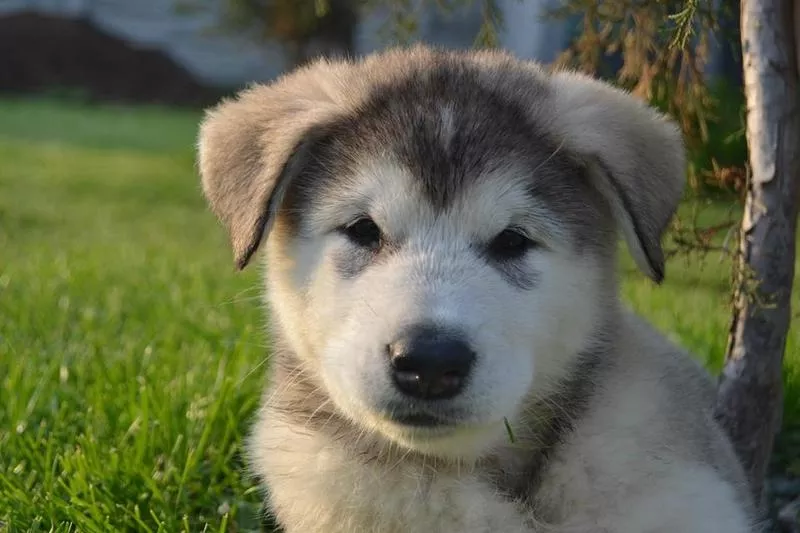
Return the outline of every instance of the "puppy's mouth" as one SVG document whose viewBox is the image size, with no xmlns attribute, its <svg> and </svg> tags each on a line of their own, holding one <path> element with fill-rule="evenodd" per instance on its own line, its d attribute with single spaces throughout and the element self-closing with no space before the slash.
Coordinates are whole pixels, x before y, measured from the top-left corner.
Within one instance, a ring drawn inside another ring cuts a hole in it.
<svg viewBox="0 0 800 533">
<path fill-rule="evenodd" d="M 463 424 L 464 418 L 462 414 L 451 412 L 439 412 L 427 409 L 410 409 L 406 406 L 402 407 L 392 406 L 384 411 L 383 416 L 393 424 L 411 429 L 436 429 L 441 430 L 451 429 Z"/>
<path fill-rule="evenodd" d="M 393 422 L 403 426 L 423 428 L 438 428 L 444 426 L 449 426 L 454 425 L 454 423 L 431 414 L 418 412 L 418 413 L 393 414 L 390 418 Z"/>
<path fill-rule="evenodd" d="M 488 447 L 498 440 L 498 435 L 502 435 L 501 430 L 496 423 L 488 423 L 476 417 L 476 413 L 465 407 L 443 404 L 390 400 L 377 409 L 368 411 L 373 427 L 389 439 L 405 447 L 427 455 L 446 458 L 475 459 L 485 452 Z"/>
</svg>

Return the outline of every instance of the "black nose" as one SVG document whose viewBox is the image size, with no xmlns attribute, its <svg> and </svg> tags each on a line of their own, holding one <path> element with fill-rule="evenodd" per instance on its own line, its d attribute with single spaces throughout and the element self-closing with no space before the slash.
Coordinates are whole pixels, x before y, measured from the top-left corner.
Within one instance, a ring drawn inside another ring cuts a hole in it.
<svg viewBox="0 0 800 533">
<path fill-rule="evenodd" d="M 450 398 L 460 393 L 469 374 L 475 359 L 475 353 L 470 349 L 469 345 L 455 333 L 436 328 L 426 326 L 412 328 L 387 346 L 393 379 L 399 390 L 412 397 L 428 400 Z"/>
</svg>

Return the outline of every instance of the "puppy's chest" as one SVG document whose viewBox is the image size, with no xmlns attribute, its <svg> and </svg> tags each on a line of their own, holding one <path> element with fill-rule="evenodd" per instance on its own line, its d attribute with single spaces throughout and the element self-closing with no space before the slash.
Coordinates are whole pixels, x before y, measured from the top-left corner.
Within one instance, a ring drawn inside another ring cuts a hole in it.
<svg viewBox="0 0 800 533">
<path fill-rule="evenodd" d="M 521 533 L 531 531 L 520 508 L 501 494 L 489 483 L 470 473 L 440 473 L 428 465 L 400 463 L 396 465 L 356 460 L 343 450 L 328 446 L 295 446 L 291 452 L 282 451 L 280 459 L 259 466 L 269 486 L 273 507 L 288 533 L 302 532 L 351 533 L 429 533 L 437 531 L 457 531 L 465 533 L 488 533 L 493 532 Z"/>
</svg>

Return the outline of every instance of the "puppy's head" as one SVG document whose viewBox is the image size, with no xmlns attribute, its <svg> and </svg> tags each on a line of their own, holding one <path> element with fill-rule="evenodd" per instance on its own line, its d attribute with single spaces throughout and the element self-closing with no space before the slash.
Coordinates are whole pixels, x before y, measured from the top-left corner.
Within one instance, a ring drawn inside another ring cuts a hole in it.
<svg viewBox="0 0 800 533">
<path fill-rule="evenodd" d="M 243 268 L 266 239 L 268 293 L 275 322 L 301 364 L 315 377 L 342 414 L 412 449 L 443 456 L 474 456 L 504 437 L 503 422 L 520 417 L 526 397 L 553 392 L 613 309 L 616 286 L 614 279 L 615 229 L 620 228 L 638 265 L 658 283 L 665 273 L 660 238 L 677 205 L 683 186 L 683 150 L 678 131 L 650 108 L 608 85 L 574 73 L 546 74 L 534 65 L 497 52 L 449 53 L 417 48 L 387 52 L 358 62 L 315 63 L 267 86 L 255 87 L 211 111 L 202 125 L 199 142 L 201 179 L 211 206 L 229 231 L 238 267 Z"/>
</svg>

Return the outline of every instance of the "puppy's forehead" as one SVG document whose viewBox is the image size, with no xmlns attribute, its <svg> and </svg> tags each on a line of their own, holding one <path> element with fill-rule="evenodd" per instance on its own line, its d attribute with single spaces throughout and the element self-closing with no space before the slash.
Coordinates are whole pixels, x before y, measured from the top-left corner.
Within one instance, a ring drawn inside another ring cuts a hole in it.
<svg viewBox="0 0 800 533">
<path fill-rule="evenodd" d="M 488 176 L 512 163 L 520 166 L 537 164 L 555 152 L 557 147 L 529 118 L 529 112 L 511 96 L 488 87 L 482 80 L 486 73 L 460 65 L 443 64 L 437 68 L 419 71 L 393 84 L 377 87 L 372 96 L 346 123 L 348 128 L 356 133 L 351 153 L 390 154 L 416 178 L 422 191 L 435 207 L 443 208 L 461 194 L 474 180 Z M 567 160 L 562 153 L 557 162 L 564 164 Z"/>
<path fill-rule="evenodd" d="M 400 202 L 403 197 L 412 198 L 413 216 L 446 211 L 465 198 L 481 198 L 483 204 L 490 204 L 493 196 L 498 198 L 527 197 L 580 225 L 579 234 L 598 227 L 597 196 L 587 185 L 581 165 L 535 123 L 528 108 L 543 88 L 487 83 L 487 72 L 461 65 L 443 64 L 436 68 L 419 70 L 391 83 L 376 86 L 368 99 L 353 112 L 321 127 L 315 147 L 314 164 L 299 178 L 290 196 L 293 213 L 308 213 L 339 198 L 347 197 L 350 212 L 355 215 L 381 204 L 399 209 L 408 202 Z M 526 105 L 518 94 L 524 90 Z M 499 210 L 507 204 L 500 202 L 496 206 Z"/>
</svg>

